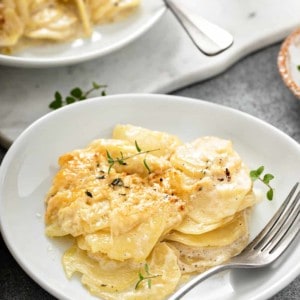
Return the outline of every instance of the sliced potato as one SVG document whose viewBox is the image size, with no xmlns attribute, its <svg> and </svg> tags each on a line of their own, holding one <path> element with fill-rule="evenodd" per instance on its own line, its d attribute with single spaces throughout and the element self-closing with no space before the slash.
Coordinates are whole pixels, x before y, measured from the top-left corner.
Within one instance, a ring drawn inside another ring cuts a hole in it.
<svg viewBox="0 0 300 300">
<path fill-rule="evenodd" d="M 164 132 L 154 131 L 144 128 L 136 126 L 130 125 L 116 125 L 113 132 L 113 138 L 117 139 L 126 140 L 130 142 L 134 146 L 136 141 L 141 150 L 144 151 L 159 149 L 150 153 L 153 155 L 156 156 L 162 156 L 167 158 L 174 152 L 177 147 L 182 144 L 178 137 Z"/>
<path fill-rule="evenodd" d="M 13 1 L 5 0 L 0 5 L 0 47 L 10 47 L 15 45 L 21 37 L 23 33 L 24 29 L 24 24 L 23 22 L 17 13 L 16 8 Z"/>
<path fill-rule="evenodd" d="M 25 30 L 24 35 L 32 39 L 40 39 L 57 40 L 59 41 L 68 39 L 72 37 L 79 30 L 79 26 L 78 19 L 76 15 L 76 12 L 72 3 L 67 6 L 57 1 L 43 2 L 45 1 L 36 1 L 31 6 L 31 12 L 30 21 L 27 25 Z"/>
<path fill-rule="evenodd" d="M 100 231 L 96 233 L 86 235 L 79 238 L 79 248 L 86 249 L 91 252 L 95 252 L 99 251 L 106 254 L 112 259 L 122 261 L 129 259 L 139 262 L 143 261 L 146 259 L 161 236 L 165 227 L 165 218 L 161 215 L 153 215 L 151 218 L 128 232 L 117 236 L 113 236 L 107 232 Z"/>
<path fill-rule="evenodd" d="M 81 250 L 75 246 L 74 246 L 65 252 L 63 259 L 63 263 L 65 271 L 69 279 L 76 271 L 82 274 L 81 282 L 88 287 L 92 293 L 99 293 L 100 291 L 117 292 L 127 289 L 135 283 L 138 277 L 138 269 L 131 269 L 126 265 L 120 263 L 114 262 L 114 267 L 110 270 L 101 268 L 101 264 L 96 260 L 89 257 L 85 251 Z"/>
<path fill-rule="evenodd" d="M 239 212 L 237 219 L 224 226 L 224 227 L 211 232 L 200 235 L 198 237 L 188 236 L 175 237 L 174 240 L 178 240 L 181 242 L 175 241 L 168 241 L 169 245 L 174 248 L 178 256 L 179 265 L 182 273 L 201 272 L 205 271 L 208 268 L 222 263 L 234 256 L 237 255 L 244 249 L 248 242 L 248 227 L 247 223 L 248 211 Z M 183 242 L 188 244 L 181 243 Z"/>
<path fill-rule="evenodd" d="M 177 263 L 177 257 L 172 249 L 165 243 L 158 243 L 153 250 L 149 258 L 141 264 L 140 268 L 136 269 L 131 269 L 127 264 L 127 270 L 122 268 L 116 269 L 110 272 L 108 271 L 104 272 L 98 269 L 99 265 L 91 260 L 85 257 L 76 257 L 76 253 L 73 249 L 65 255 L 64 261 L 66 272 L 70 276 L 76 271 L 83 272 L 82 281 L 89 289 L 91 293 L 104 299 L 117 300 L 160 300 L 164 299 L 173 292 L 181 278 L 181 273 Z M 139 273 L 146 277 L 151 277 L 149 281 L 147 279 L 142 281 L 136 286 L 139 280 Z M 147 263 L 148 268 L 144 269 Z M 150 281 L 151 288 L 148 287 Z M 124 289 L 125 285 L 129 288 Z M 95 265 L 98 270 L 95 271 Z M 114 291 L 112 287 L 116 288 Z"/>
<path fill-rule="evenodd" d="M 224 218 L 218 222 L 216 223 L 207 224 L 201 223 L 197 223 L 190 218 L 191 217 L 186 216 L 182 222 L 177 226 L 174 229 L 179 232 L 186 234 L 197 235 L 205 233 L 214 230 L 219 227 L 223 226 L 232 220 L 233 216 L 231 216 Z"/>
<path fill-rule="evenodd" d="M 235 215 L 231 221 L 227 223 L 223 226 L 208 232 L 201 234 L 197 235 L 193 234 L 185 234 L 177 231 L 173 231 L 165 236 L 165 240 L 175 241 L 191 247 L 216 247 L 225 246 L 231 244 L 240 237 L 244 235 L 247 230 L 247 226 L 243 211 Z"/>
<path fill-rule="evenodd" d="M 206 225 L 218 223 L 223 219 L 236 213 L 239 209 L 245 196 L 250 190 L 252 186 L 248 168 L 244 165 L 237 153 L 233 150 L 231 142 L 214 137 L 204 137 L 198 139 L 191 143 L 179 146 L 171 158 L 172 165 L 183 173 L 182 177 L 183 185 L 187 191 L 185 197 L 189 201 L 189 209 L 188 216 L 197 223 Z M 181 194 L 183 193 L 181 188 Z"/>
</svg>

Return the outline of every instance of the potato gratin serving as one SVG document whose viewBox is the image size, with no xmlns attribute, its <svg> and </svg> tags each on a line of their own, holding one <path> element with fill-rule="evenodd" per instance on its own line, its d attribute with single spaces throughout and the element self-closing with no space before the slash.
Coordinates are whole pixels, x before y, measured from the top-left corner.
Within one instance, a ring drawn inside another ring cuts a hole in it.
<svg viewBox="0 0 300 300">
<path fill-rule="evenodd" d="M 190 143 L 183 143 L 175 136 L 130 125 L 117 125 L 114 129 L 112 139 L 101 139 L 93 141 L 87 148 L 72 151 L 63 155 L 59 159 L 60 168 L 54 179 L 46 200 L 46 234 L 51 237 L 72 236 L 75 244 L 63 255 L 63 264 L 66 274 L 69 278 L 75 273 L 81 274 L 82 283 L 95 295 L 103 299 L 164 299 L 174 291 L 189 275 L 201 272 L 215 265 L 219 264 L 240 253 L 248 242 L 247 216 L 249 209 L 256 202 L 248 169 L 233 148 L 230 141 L 210 136 L 198 138 Z"/>
<path fill-rule="evenodd" d="M 2 0 L 0 3 L 0 52 L 8 53 L 21 44 L 29 44 L 35 41 L 43 41 L 47 40 L 54 41 L 67 41 L 78 37 L 91 35 L 95 24 L 108 23 L 116 20 L 125 17 L 140 5 L 140 0 Z"/>
</svg>

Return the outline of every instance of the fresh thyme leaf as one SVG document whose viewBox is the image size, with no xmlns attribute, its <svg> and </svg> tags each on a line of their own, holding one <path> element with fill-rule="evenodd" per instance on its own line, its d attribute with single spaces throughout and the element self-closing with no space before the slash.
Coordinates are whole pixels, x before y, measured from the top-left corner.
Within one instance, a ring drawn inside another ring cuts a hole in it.
<svg viewBox="0 0 300 300">
<path fill-rule="evenodd" d="M 112 163 L 109 165 L 108 174 L 110 173 L 112 166 L 113 168 L 114 163 L 115 162 Z"/>
<path fill-rule="evenodd" d="M 149 175 L 151 172 L 151 170 L 148 164 L 147 165 L 146 157 L 143 161 L 145 167 L 148 171 Z"/>
<path fill-rule="evenodd" d="M 270 188 L 267 193 L 267 199 L 271 201 L 273 199 L 273 195 L 274 191 L 272 188 Z"/>
<path fill-rule="evenodd" d="M 146 272 L 147 276 L 145 276 L 140 272 L 138 273 L 138 277 L 139 279 L 136 284 L 135 287 L 135 289 L 138 289 L 141 282 L 145 280 L 147 281 L 147 285 L 150 290 L 152 286 L 152 281 L 151 279 L 162 275 L 151 275 L 150 273 L 148 264 L 146 263 L 144 266 L 145 274 Z"/>
<path fill-rule="evenodd" d="M 142 151 L 138 144 L 136 140 L 135 141 L 135 146 L 138 152 L 141 152 Z"/>
<path fill-rule="evenodd" d="M 265 174 L 263 178 L 263 182 L 266 184 L 270 184 L 269 183 L 273 178 L 274 180 L 274 176 L 271 174 Z"/>
<path fill-rule="evenodd" d="M 105 88 L 108 86 L 106 85 L 101 85 L 95 82 L 93 82 L 92 85 L 93 85 L 93 89 L 96 90 L 101 88 Z"/>
<path fill-rule="evenodd" d="M 125 163 L 124 160 L 124 156 L 122 151 L 120 151 L 121 157 L 121 158 L 116 157 L 118 158 L 116 158 L 117 162 L 121 165 L 127 165 L 126 161 Z"/>
<path fill-rule="evenodd" d="M 77 87 L 73 88 L 69 93 L 69 95 L 64 98 L 62 96 L 57 90 L 54 95 L 54 99 L 48 106 L 49 108 L 54 110 L 59 108 L 65 105 L 68 105 L 74 103 L 74 102 L 83 100 L 87 99 L 89 95 L 93 92 L 97 90 L 102 89 L 101 94 L 101 96 L 106 96 L 106 93 L 105 88 L 107 88 L 107 85 L 101 85 L 95 82 L 92 83 L 92 88 L 84 92 L 81 88 Z"/>
<path fill-rule="evenodd" d="M 297 66 L 298 71 L 300 71 L 300 65 Z"/>
<path fill-rule="evenodd" d="M 59 108 L 62 107 L 62 102 L 60 102 L 56 100 L 52 101 L 49 105 L 49 108 L 54 109 L 54 110 Z"/>
<path fill-rule="evenodd" d="M 114 163 L 114 160 L 111 156 L 108 150 L 106 150 L 106 152 L 109 164 L 110 163 Z"/>
<path fill-rule="evenodd" d="M 79 100 L 82 100 L 83 94 L 82 90 L 80 88 L 76 87 L 77 88 L 72 89 L 70 93 L 71 95 Z"/>
<path fill-rule="evenodd" d="M 250 171 L 250 176 L 253 181 L 257 180 L 263 172 L 264 170 L 264 166 L 259 167 L 258 169 Z"/>
<path fill-rule="evenodd" d="M 111 156 L 108 150 L 106 150 L 107 158 L 109 165 L 108 174 L 110 173 L 111 169 L 113 166 L 115 162 L 113 158 Z"/>
<path fill-rule="evenodd" d="M 92 84 L 94 89 L 99 89 L 100 87 L 100 85 L 98 83 L 94 82 Z"/>
<path fill-rule="evenodd" d="M 66 104 L 70 104 L 75 102 L 76 100 L 76 99 L 70 96 L 66 97 Z"/>
<path fill-rule="evenodd" d="M 118 163 L 121 165 L 127 165 L 127 163 L 123 161 L 125 160 L 117 158 Z"/>
<path fill-rule="evenodd" d="M 149 272 L 149 266 L 146 262 L 144 266 L 145 272 L 149 275 L 150 275 Z"/>
<path fill-rule="evenodd" d="M 118 163 L 120 165 L 127 165 L 127 163 L 125 161 L 138 155 L 147 154 L 154 151 L 158 151 L 160 149 L 155 149 L 144 151 L 141 150 L 137 143 L 135 143 L 137 151 L 139 151 L 135 154 L 133 154 L 129 156 L 125 157 L 124 156 L 121 150 L 120 153 L 121 157 L 119 157 L 113 158 L 108 151 L 109 150 L 106 150 L 107 156 L 107 161 L 109 165 L 108 174 L 110 173 L 111 169 L 115 163 Z M 148 171 L 149 175 L 151 172 L 151 170 L 148 164 L 147 165 L 146 157 L 143 161 L 145 167 Z"/>
<path fill-rule="evenodd" d="M 267 199 L 271 201 L 273 199 L 274 193 L 274 189 L 271 187 L 270 182 L 273 178 L 274 180 L 274 175 L 268 173 L 266 174 L 262 177 L 260 176 L 263 174 L 264 170 L 264 166 L 260 166 L 258 169 L 250 171 L 250 177 L 253 182 L 257 180 L 258 180 L 265 184 L 268 188 L 268 192 L 266 193 Z"/>
<path fill-rule="evenodd" d="M 255 170 L 251 170 L 253 171 L 250 171 L 250 177 L 252 181 L 253 181 L 257 180 L 259 176 L 258 177 Z"/>
<path fill-rule="evenodd" d="M 139 279 L 136 284 L 135 287 L 135 289 L 139 289 L 138 288 L 140 284 L 144 279 L 143 275 L 139 272 L 138 276 L 139 274 Z"/>
<path fill-rule="evenodd" d="M 60 108 L 63 105 L 62 98 L 61 94 L 57 91 L 56 91 L 54 95 L 54 100 L 49 104 L 49 108 L 54 109 Z"/>
<path fill-rule="evenodd" d="M 60 101 L 62 101 L 62 97 L 60 93 L 57 91 L 55 93 L 55 100 Z"/>
</svg>

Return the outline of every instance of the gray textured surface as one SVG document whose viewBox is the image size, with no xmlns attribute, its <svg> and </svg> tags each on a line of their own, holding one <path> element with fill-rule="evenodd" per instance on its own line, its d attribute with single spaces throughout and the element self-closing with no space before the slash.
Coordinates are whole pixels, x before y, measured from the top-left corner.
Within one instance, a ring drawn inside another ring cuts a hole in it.
<svg viewBox="0 0 300 300">
<path fill-rule="evenodd" d="M 295 98 L 283 84 L 277 70 L 276 62 L 279 46 L 278 44 L 258 52 L 241 61 L 224 73 L 212 79 L 175 92 L 174 94 L 202 99 L 232 107 L 251 114 L 270 123 L 292 137 L 298 142 L 300 142 L 300 101 L 296 100 Z M 0 300 L 24 300 L 35 299 L 48 300 L 55 299 L 42 289 L 29 278 L 16 263 L 12 257 L 1 239 L 0 244 Z M 283 290 L 273 297 L 272 300 L 293 300 L 300 299 L 300 276 Z M 5 154 L 5 149 L 0 148 L 0 162 Z"/>
</svg>

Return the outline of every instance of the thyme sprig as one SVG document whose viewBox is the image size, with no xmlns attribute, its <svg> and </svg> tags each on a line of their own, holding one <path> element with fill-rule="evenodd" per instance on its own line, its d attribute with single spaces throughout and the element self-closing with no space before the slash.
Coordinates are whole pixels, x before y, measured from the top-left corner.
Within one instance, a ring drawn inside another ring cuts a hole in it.
<svg viewBox="0 0 300 300">
<path fill-rule="evenodd" d="M 270 182 L 273 178 L 274 180 L 274 175 L 268 173 L 262 176 L 262 175 L 264 171 L 264 166 L 260 166 L 258 169 L 250 171 L 250 176 L 253 182 L 257 180 L 261 181 L 264 184 L 268 187 L 268 190 L 266 194 L 268 200 L 272 201 L 274 194 L 274 189 L 270 184 Z"/>
<path fill-rule="evenodd" d="M 73 88 L 70 92 L 68 96 L 64 98 L 63 97 L 60 92 L 56 91 L 54 95 L 54 100 L 49 104 L 49 108 L 54 110 L 59 108 L 63 106 L 71 104 L 77 101 L 81 101 L 87 99 L 89 95 L 93 92 L 97 90 L 101 90 L 101 96 L 106 96 L 106 90 L 104 90 L 108 87 L 106 85 L 102 85 L 95 82 L 93 82 L 91 88 L 84 92 L 81 88 L 77 87 Z"/>
<path fill-rule="evenodd" d="M 151 279 L 154 278 L 161 276 L 162 275 L 152 275 L 149 271 L 149 265 L 146 263 L 144 266 L 144 271 L 145 275 L 141 274 L 143 273 L 141 272 L 138 273 L 139 279 L 136 284 L 135 287 L 135 289 L 138 289 L 141 282 L 146 281 L 147 281 L 147 285 L 149 289 L 151 289 L 152 283 Z"/>
<path fill-rule="evenodd" d="M 138 144 L 136 140 L 135 141 L 135 145 L 137 152 L 137 153 L 130 155 L 125 157 L 122 152 L 121 150 L 120 153 L 120 157 L 113 158 L 108 150 L 106 150 L 107 158 L 107 159 L 109 166 L 108 173 L 110 173 L 111 169 L 114 165 L 116 163 L 118 163 L 120 165 L 127 165 L 127 163 L 125 161 L 139 155 L 145 154 L 149 154 L 148 153 L 160 150 L 161 149 L 154 149 L 143 151 L 142 150 Z M 143 161 L 143 163 L 149 174 L 152 172 L 147 162 L 146 157 L 145 157 Z"/>
</svg>

